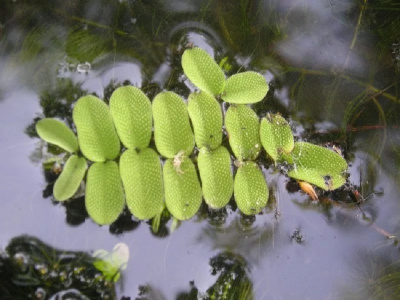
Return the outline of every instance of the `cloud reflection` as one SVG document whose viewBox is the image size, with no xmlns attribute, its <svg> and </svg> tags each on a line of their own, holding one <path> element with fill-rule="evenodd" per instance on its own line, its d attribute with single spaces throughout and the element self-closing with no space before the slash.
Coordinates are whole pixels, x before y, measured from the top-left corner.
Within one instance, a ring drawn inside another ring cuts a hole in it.
<svg viewBox="0 0 400 300">
<path fill-rule="evenodd" d="M 278 52 L 291 63 L 298 66 L 315 69 L 343 69 L 353 72 L 362 72 L 365 68 L 365 63 L 358 54 L 351 51 L 352 40 L 356 29 L 353 20 L 359 12 L 358 7 L 354 6 L 354 1 L 347 0 L 335 1 L 319 1 L 315 0 L 309 1 L 300 1 L 288 0 L 279 2 L 278 7 L 280 14 L 286 16 L 288 21 L 286 31 L 288 37 L 277 44 Z"/>
</svg>

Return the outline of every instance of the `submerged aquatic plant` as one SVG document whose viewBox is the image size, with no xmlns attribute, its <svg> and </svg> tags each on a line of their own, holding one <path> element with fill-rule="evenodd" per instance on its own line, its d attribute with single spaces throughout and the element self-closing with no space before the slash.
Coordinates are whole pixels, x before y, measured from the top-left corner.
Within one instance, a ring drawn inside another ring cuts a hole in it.
<svg viewBox="0 0 400 300">
<path fill-rule="evenodd" d="M 87 159 L 90 166 L 87 174 L 85 205 L 90 217 L 98 224 L 110 224 L 116 220 L 126 204 L 131 213 L 140 220 L 158 218 L 166 207 L 176 220 L 187 220 L 194 216 L 199 209 L 203 198 L 211 208 L 218 209 L 227 205 L 233 193 L 238 207 L 243 214 L 252 215 L 260 213 L 267 203 L 269 196 L 268 186 L 263 173 L 255 161 L 263 148 L 276 164 L 283 162 L 289 165 L 288 176 L 313 184 L 325 190 L 334 190 L 346 182 L 345 172 L 348 164 L 339 154 L 324 147 L 302 142 L 295 143 L 289 123 L 279 114 L 269 114 L 261 120 L 247 104 L 260 102 L 268 93 L 268 84 L 261 74 L 251 71 L 238 73 L 226 79 L 222 69 L 207 52 L 199 48 L 192 48 L 185 51 L 182 57 L 182 65 L 185 75 L 200 91 L 189 94 L 187 106 L 180 96 L 170 91 L 160 92 L 151 102 L 138 87 L 126 86 L 116 89 L 110 98 L 110 107 L 95 96 L 89 95 L 80 98 L 74 107 L 73 115 L 78 137 L 61 121 L 50 119 L 40 120 L 35 127 L 41 138 L 66 150 L 71 153 L 64 168 L 54 187 L 55 200 L 63 201 L 72 197 L 78 189 L 86 173 Z M 222 143 L 223 113 L 219 102 L 221 99 L 230 104 L 225 115 L 225 125 L 229 138 L 229 145 L 237 161 L 237 172 L 233 177 L 231 156 Z M 152 132 L 152 122 L 154 122 L 154 141 L 159 154 L 166 159 L 162 167 L 159 155 L 149 145 Z M 195 143 L 199 152 L 197 159 L 200 179 L 192 162 Z M 121 142 L 126 149 L 120 156 Z"/>
</svg>

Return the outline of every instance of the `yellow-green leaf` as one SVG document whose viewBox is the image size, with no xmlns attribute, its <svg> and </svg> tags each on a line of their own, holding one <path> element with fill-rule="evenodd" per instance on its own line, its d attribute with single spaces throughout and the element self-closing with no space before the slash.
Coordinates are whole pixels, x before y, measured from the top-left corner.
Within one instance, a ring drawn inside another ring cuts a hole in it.
<svg viewBox="0 0 400 300">
<path fill-rule="evenodd" d="M 98 98 L 90 94 L 79 99 L 76 104 L 73 111 L 73 119 L 77 129 L 78 138 L 79 144 L 83 154 L 90 160 L 96 162 L 102 162 L 106 160 L 113 160 L 119 155 L 120 147 L 120 142 L 114 126 L 108 106 Z"/>
<path fill-rule="evenodd" d="M 206 147 L 210 149 L 216 149 L 222 144 L 222 126 L 223 124 L 221 107 L 215 98 L 206 92 L 201 92 L 199 93 L 193 93 L 189 95 L 188 108 L 189 115 L 193 126 L 196 144 L 198 148 Z"/>
<path fill-rule="evenodd" d="M 185 50 L 182 56 L 182 67 L 185 74 L 193 84 L 201 90 L 208 92 L 214 95 L 220 94 L 223 90 L 225 85 L 225 78 L 224 74 L 222 70 L 212 57 L 204 50 L 200 48 L 196 47 L 194 48 Z"/>
<path fill-rule="evenodd" d="M 272 114 L 268 113 L 266 117 L 261 120 L 260 131 L 260 136 L 261 142 L 263 146 L 266 151 L 271 157 L 275 162 L 280 159 L 280 155 L 289 153 L 293 150 L 294 144 L 294 140 L 293 136 L 292 131 L 289 124 L 281 115 L 277 114 Z"/>
<path fill-rule="evenodd" d="M 82 181 L 85 174 L 87 165 L 85 158 L 72 155 L 67 161 L 62 172 L 56 181 L 53 190 L 53 194 L 55 199 L 59 201 L 63 201 L 69 199 L 75 194 L 79 187 Z"/>
<path fill-rule="evenodd" d="M 148 98 L 140 89 L 132 86 L 124 86 L 116 89 L 111 96 L 110 101 L 110 111 L 115 124 L 116 129 L 121 141 L 125 147 L 130 148 L 144 149 L 148 146 L 151 138 L 152 130 L 152 113 L 150 100 Z"/>
<path fill-rule="evenodd" d="M 234 181 L 234 194 L 237 205 L 241 212 L 247 215 L 251 215 L 258 214 L 266 205 L 268 201 L 269 193 L 266 181 L 263 174 L 255 162 L 245 162 L 242 166 L 238 168 Z"/>
<path fill-rule="evenodd" d="M 231 168 L 231 161 L 230 154 L 224 146 L 221 146 L 213 151 L 206 148 L 201 149 L 198 156 L 198 164 L 202 185 L 203 196 L 206 202 L 211 208 L 218 209 L 223 207 L 228 204 L 233 192 L 233 178 Z"/>
<path fill-rule="evenodd" d="M 269 88 L 267 83 L 264 77 L 260 74 L 256 72 L 250 71 L 246 71 L 248 72 L 238 73 L 229 77 L 226 81 L 224 92 L 222 93 L 221 98 L 225 101 L 230 103 L 243 104 L 255 103 L 261 101 L 265 97 L 267 93 Z"/>
<path fill-rule="evenodd" d="M 56 145 L 69 152 L 77 152 L 79 148 L 77 139 L 75 135 L 71 129 L 67 125 L 62 122 L 55 119 L 49 118 L 45 118 L 40 120 L 36 123 L 36 131 L 40 138 L 49 143 Z"/>
<path fill-rule="evenodd" d="M 330 149 L 305 142 L 296 142 L 291 155 L 293 162 L 293 168 L 288 173 L 289 176 L 293 178 L 311 183 L 325 190 L 333 190 L 338 188 L 346 182 L 347 163 L 343 157 Z"/>
<path fill-rule="evenodd" d="M 124 193 L 117 163 L 113 161 L 108 161 L 103 163 L 99 162 L 92 164 L 88 171 L 87 180 L 85 202 L 86 208 L 89 215 L 95 222 L 101 225 L 110 224 L 116 220 L 124 208 Z"/>
<path fill-rule="evenodd" d="M 253 110 L 247 106 L 243 105 L 238 105 L 236 106 L 230 106 L 225 115 L 225 126 L 229 136 L 229 142 L 232 150 L 238 160 L 255 160 L 259 154 L 261 147 L 259 128 L 259 118 Z"/>
<path fill-rule="evenodd" d="M 151 219 L 163 209 L 164 204 L 163 185 L 161 163 L 158 155 L 152 148 L 146 148 L 138 153 L 133 149 L 129 149 L 122 154 L 120 161 L 120 172 L 125 192 L 127 205 L 132 214 L 140 220 Z"/>
<path fill-rule="evenodd" d="M 190 125 L 188 112 L 185 104 L 180 96 L 172 92 L 160 92 L 155 98 L 152 104 L 154 123 L 154 136 L 157 149 L 161 155 L 168 158 L 172 158 L 180 152 L 183 151 L 185 155 L 189 155 L 193 151 L 194 145 L 194 136 Z"/>
<path fill-rule="evenodd" d="M 202 193 L 200 185 L 194 165 L 190 159 L 186 158 L 181 163 L 178 169 L 173 159 L 166 159 L 163 169 L 165 200 L 167 208 L 174 217 L 179 220 L 186 220 L 191 218 L 199 210 L 202 200 Z"/>
</svg>

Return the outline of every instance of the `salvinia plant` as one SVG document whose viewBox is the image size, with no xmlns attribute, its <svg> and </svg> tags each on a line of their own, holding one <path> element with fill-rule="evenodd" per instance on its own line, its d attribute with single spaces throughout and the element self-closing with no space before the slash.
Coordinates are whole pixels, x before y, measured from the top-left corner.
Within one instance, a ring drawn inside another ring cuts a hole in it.
<svg viewBox="0 0 400 300">
<path fill-rule="evenodd" d="M 295 142 L 289 123 L 281 115 L 269 113 L 260 120 L 248 104 L 263 101 L 268 91 L 268 84 L 261 74 L 251 71 L 241 72 L 227 78 L 221 68 L 206 51 L 196 47 L 184 51 L 182 58 L 182 67 L 186 76 L 198 90 L 188 95 L 187 104 L 181 96 L 168 90 L 160 93 L 151 101 L 138 87 L 126 86 L 117 88 L 111 96 L 109 106 L 95 96 L 87 95 L 78 100 L 73 110 L 73 118 L 77 135 L 62 122 L 54 119 L 43 119 L 36 123 L 37 134 L 47 142 L 57 145 L 68 153 L 64 169 L 54 185 L 53 196 L 58 201 L 70 200 L 80 187 L 82 181 L 86 180 L 85 203 L 89 216 L 98 224 L 110 224 L 116 220 L 126 205 L 132 214 L 140 220 L 157 219 L 166 208 L 176 220 L 188 220 L 196 214 L 203 200 L 212 209 L 219 209 L 227 205 L 233 195 L 239 209 L 245 215 L 259 214 L 268 202 L 269 191 L 265 177 L 256 161 L 263 147 L 275 164 L 284 163 L 289 166 L 287 175 L 301 182 L 307 182 L 327 191 L 337 189 L 345 183 L 347 164 L 341 155 L 327 148 L 304 142 Z M 232 160 L 229 150 L 222 145 L 223 125 L 228 133 L 230 149 L 234 156 L 237 169 L 234 177 Z M 222 100 L 230 106 L 224 116 L 221 107 Z M 153 133 L 157 152 L 149 146 Z M 192 154 L 197 147 L 197 158 Z M 198 178 L 195 163 L 199 171 Z"/>
</svg>

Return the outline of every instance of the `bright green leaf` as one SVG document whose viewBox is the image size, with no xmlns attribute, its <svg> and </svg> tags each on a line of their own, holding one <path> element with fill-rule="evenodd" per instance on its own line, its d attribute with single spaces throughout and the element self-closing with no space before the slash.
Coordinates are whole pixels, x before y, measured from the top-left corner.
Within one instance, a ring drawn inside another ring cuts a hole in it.
<svg viewBox="0 0 400 300">
<path fill-rule="evenodd" d="M 120 149 L 120 142 L 114 126 L 108 106 L 98 98 L 90 94 L 79 99 L 76 104 L 73 111 L 73 119 L 77 129 L 79 144 L 83 154 L 90 160 L 96 162 L 102 162 L 106 160 L 113 160 L 118 156 Z"/>
<path fill-rule="evenodd" d="M 293 169 L 288 172 L 288 175 L 293 178 L 311 183 L 325 190 L 333 190 L 338 188 L 346 182 L 346 176 L 347 164 L 344 158 L 337 153 L 327 148 L 304 142 L 296 142 L 291 156 L 293 161 Z"/>
<path fill-rule="evenodd" d="M 223 100 L 230 103 L 243 104 L 255 103 L 261 101 L 265 97 L 267 93 L 269 88 L 267 83 L 264 77 L 260 74 L 256 72 L 250 71 L 239 73 L 233 75 L 227 79 L 224 91 L 221 96 Z"/>
<path fill-rule="evenodd" d="M 200 48 L 196 47 L 194 48 L 185 50 L 182 57 L 182 67 L 185 74 L 192 83 L 201 90 L 211 93 L 213 95 L 219 94 L 223 91 L 225 83 L 225 78 L 224 74 L 222 70 L 210 55 L 204 50 Z"/>
<path fill-rule="evenodd" d="M 53 194 L 56 200 L 61 201 L 66 200 L 70 198 L 75 194 L 79 187 L 82 181 L 85 174 L 87 165 L 85 158 L 72 155 L 67 161 L 62 172 L 55 183 L 53 190 Z"/>
<path fill-rule="evenodd" d="M 164 205 L 163 184 L 161 164 L 158 154 L 152 148 L 146 148 L 138 153 L 133 149 L 129 149 L 122 154 L 120 161 L 120 171 L 125 191 L 127 205 L 132 214 L 140 220 L 151 219 L 162 210 Z"/>
<path fill-rule="evenodd" d="M 255 160 L 259 154 L 261 147 L 259 128 L 259 118 L 253 110 L 247 106 L 243 105 L 238 105 L 236 106 L 230 106 L 225 115 L 225 126 L 229 136 L 229 142 L 232 150 L 238 160 Z"/>
<path fill-rule="evenodd" d="M 222 126 L 223 124 L 221 107 L 215 98 L 206 92 L 202 92 L 198 93 L 193 93 L 189 95 L 188 108 L 189 116 L 192 121 L 195 137 L 196 144 L 198 148 L 206 147 L 212 149 L 218 148 L 222 142 Z"/>
<path fill-rule="evenodd" d="M 228 204 L 233 192 L 233 179 L 231 169 L 231 161 L 230 154 L 224 146 L 221 146 L 215 150 L 211 150 L 204 148 L 201 149 L 198 156 L 198 164 L 202 185 L 203 196 L 206 202 L 211 208 L 218 209 L 223 207 Z"/>
<path fill-rule="evenodd" d="M 140 89 L 132 86 L 124 86 L 116 89 L 113 93 L 110 99 L 110 111 L 114 121 L 117 132 L 124 146 L 130 148 L 144 149 L 148 146 L 151 138 L 152 130 L 152 113 L 150 100 L 148 98 Z"/>
<path fill-rule="evenodd" d="M 185 104 L 180 96 L 172 92 L 160 92 L 155 98 L 152 104 L 154 123 L 154 136 L 157 149 L 161 155 L 168 158 L 172 158 L 180 152 L 183 151 L 185 155 L 189 155 L 193 151 L 194 145 L 194 136 L 190 125 L 188 112 Z"/>
<path fill-rule="evenodd" d="M 281 115 L 277 114 L 272 114 L 268 113 L 266 117 L 261 120 L 260 131 L 260 136 L 261 142 L 263 146 L 266 151 L 271 157 L 275 162 L 280 158 L 281 154 L 285 154 L 289 153 L 293 150 L 294 144 L 294 140 L 293 136 L 292 131 L 289 124 Z"/>
<path fill-rule="evenodd" d="M 36 124 L 36 131 L 40 137 L 47 142 L 56 145 L 69 152 L 77 152 L 79 148 L 77 139 L 75 135 L 71 129 L 67 125 L 62 122 L 55 119 L 49 118 L 39 120 Z"/>
<path fill-rule="evenodd" d="M 242 166 L 238 168 L 234 181 L 234 194 L 237 205 L 241 212 L 247 215 L 251 215 L 258 214 L 266 205 L 268 201 L 269 193 L 266 181 L 263 174 L 255 162 L 245 162 Z"/>
<path fill-rule="evenodd" d="M 88 214 L 95 222 L 101 225 L 110 224 L 116 220 L 124 208 L 124 194 L 119 171 L 117 163 L 113 161 L 108 161 L 103 163 L 97 162 L 91 165 L 88 171 L 87 179 L 85 203 Z"/>
<path fill-rule="evenodd" d="M 194 165 L 190 159 L 186 158 L 180 164 L 179 169 L 173 159 L 167 159 L 164 165 L 163 172 L 165 196 L 165 200 L 167 208 L 174 217 L 179 220 L 186 220 L 191 218 L 199 210 L 202 200 L 202 193 L 198 177 Z"/>
</svg>

